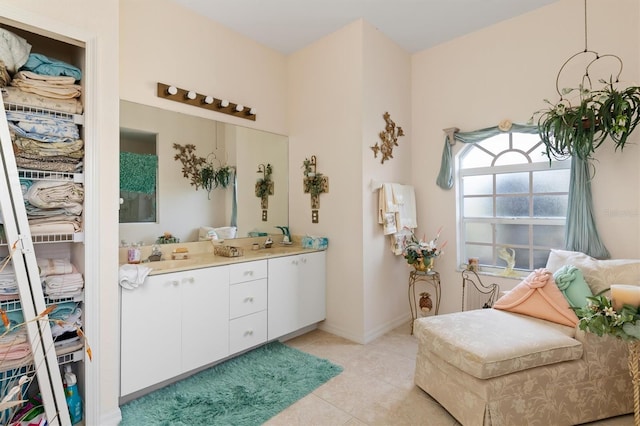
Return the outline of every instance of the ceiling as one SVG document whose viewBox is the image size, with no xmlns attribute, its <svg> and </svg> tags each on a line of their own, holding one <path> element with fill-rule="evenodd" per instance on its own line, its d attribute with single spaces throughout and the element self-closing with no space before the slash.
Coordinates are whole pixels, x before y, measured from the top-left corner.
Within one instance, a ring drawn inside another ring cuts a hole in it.
<svg viewBox="0 0 640 426">
<path fill-rule="evenodd" d="M 290 54 L 360 18 L 370 23 L 408 52 L 415 53 L 479 29 L 558 1 L 554 0 L 172 0 L 260 43 L 284 54 Z"/>
</svg>

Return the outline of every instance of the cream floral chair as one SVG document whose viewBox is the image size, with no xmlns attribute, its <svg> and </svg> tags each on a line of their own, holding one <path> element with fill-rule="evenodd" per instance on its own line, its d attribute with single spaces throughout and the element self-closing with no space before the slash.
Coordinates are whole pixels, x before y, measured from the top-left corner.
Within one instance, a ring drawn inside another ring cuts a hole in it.
<svg viewBox="0 0 640 426">
<path fill-rule="evenodd" d="M 573 425 L 633 412 L 633 390 L 627 364 L 627 349 L 625 343 L 611 336 L 601 337 L 583 332 L 579 328 L 559 324 L 530 316 L 496 309 L 480 309 L 470 311 L 420 318 L 414 323 L 414 331 L 419 343 L 414 383 L 428 393 L 464 425 Z M 576 252 L 553 250 L 546 267 L 552 272 L 567 264 L 572 264 L 580 269 L 594 294 L 616 283 L 640 285 L 640 260 L 612 260 L 600 261 Z"/>
</svg>

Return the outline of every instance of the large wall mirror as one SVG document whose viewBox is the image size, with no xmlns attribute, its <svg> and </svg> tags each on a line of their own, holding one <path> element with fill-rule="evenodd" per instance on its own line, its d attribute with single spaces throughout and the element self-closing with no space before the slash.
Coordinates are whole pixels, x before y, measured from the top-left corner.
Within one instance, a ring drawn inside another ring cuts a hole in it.
<svg viewBox="0 0 640 426">
<path fill-rule="evenodd" d="M 275 226 L 288 226 L 288 138 L 284 136 L 122 100 L 120 104 L 120 152 L 155 155 L 155 163 L 144 172 L 150 174 L 155 171 L 155 176 L 148 175 L 148 179 L 155 179 L 155 190 L 137 194 L 130 191 L 121 191 L 120 240 L 129 243 L 152 244 L 167 231 L 182 242 L 198 241 L 201 227 L 223 228 L 236 224 L 236 237 L 245 237 L 254 232 L 279 233 Z M 209 193 L 200 187 L 197 191 L 183 175 L 181 162 L 175 159 L 177 153 L 173 144 L 185 145 L 192 144 L 196 147 L 195 155 L 206 158 L 216 165 L 229 165 L 236 169 L 236 183 L 226 188 L 216 188 Z M 260 198 L 255 195 L 255 182 L 263 173 L 257 173 L 260 164 L 272 165 L 273 194 L 269 196 L 267 214 L 263 213 Z"/>
</svg>

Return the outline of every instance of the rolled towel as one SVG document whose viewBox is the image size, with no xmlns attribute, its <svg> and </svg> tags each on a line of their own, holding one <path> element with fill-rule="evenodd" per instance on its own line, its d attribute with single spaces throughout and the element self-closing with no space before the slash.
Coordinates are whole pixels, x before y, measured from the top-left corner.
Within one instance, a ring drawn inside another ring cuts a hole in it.
<svg viewBox="0 0 640 426">
<path fill-rule="evenodd" d="M 142 265 L 125 264 L 120 266 L 119 271 L 119 282 L 122 287 L 128 289 L 134 289 L 143 283 L 146 278 L 152 269 Z"/>
<path fill-rule="evenodd" d="M 586 306 L 588 301 L 587 297 L 594 296 L 582 273 L 578 268 L 572 265 L 565 265 L 556 271 L 553 276 L 558 287 L 571 306 L 582 308 Z"/>
</svg>

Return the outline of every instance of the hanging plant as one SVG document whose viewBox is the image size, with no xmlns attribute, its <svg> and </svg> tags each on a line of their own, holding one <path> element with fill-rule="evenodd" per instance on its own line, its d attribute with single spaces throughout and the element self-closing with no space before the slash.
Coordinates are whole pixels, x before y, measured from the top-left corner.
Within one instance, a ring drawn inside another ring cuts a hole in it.
<svg viewBox="0 0 640 426">
<path fill-rule="evenodd" d="M 564 159 L 574 155 L 582 159 L 592 159 L 595 151 L 609 136 L 613 141 L 616 149 L 623 149 L 628 137 L 640 122 L 640 87 L 634 86 L 621 90 L 615 88 L 613 82 L 601 81 L 604 85 L 602 89 L 596 90 L 591 90 L 581 86 L 576 89 L 563 89 L 560 101 L 555 104 L 545 100 L 550 106 L 546 109 L 534 113 L 534 117 L 538 115 L 538 129 L 541 140 L 545 145 L 545 153 L 549 159 Z M 579 96 L 579 105 L 573 106 L 564 96 L 578 90 Z"/>
<path fill-rule="evenodd" d="M 634 130 L 640 121 L 640 87 L 635 86 L 629 87 L 621 91 L 614 90 L 613 85 L 609 83 L 601 93 L 601 104 L 599 110 L 599 119 L 609 135 L 614 141 L 617 148 L 623 149 L 628 137 Z"/>
<path fill-rule="evenodd" d="M 229 186 L 234 168 L 230 166 L 226 165 L 216 169 L 212 163 L 206 159 L 195 154 L 195 145 L 189 144 L 184 146 L 174 143 L 172 147 L 179 152 L 174 156 L 174 160 L 182 162 L 182 170 L 183 176 L 189 179 L 191 186 L 195 186 L 196 190 L 201 187 L 207 191 L 209 196 L 212 190 L 218 187 L 225 188 Z"/>
<path fill-rule="evenodd" d="M 218 185 L 216 183 L 216 178 L 217 174 L 215 170 L 211 164 L 206 164 L 200 171 L 200 185 L 208 192 L 209 192 Z"/>
<path fill-rule="evenodd" d="M 226 188 L 230 185 L 232 173 L 233 173 L 233 168 L 227 165 L 225 165 L 217 169 L 215 177 L 216 186 L 222 188 Z"/>
</svg>

